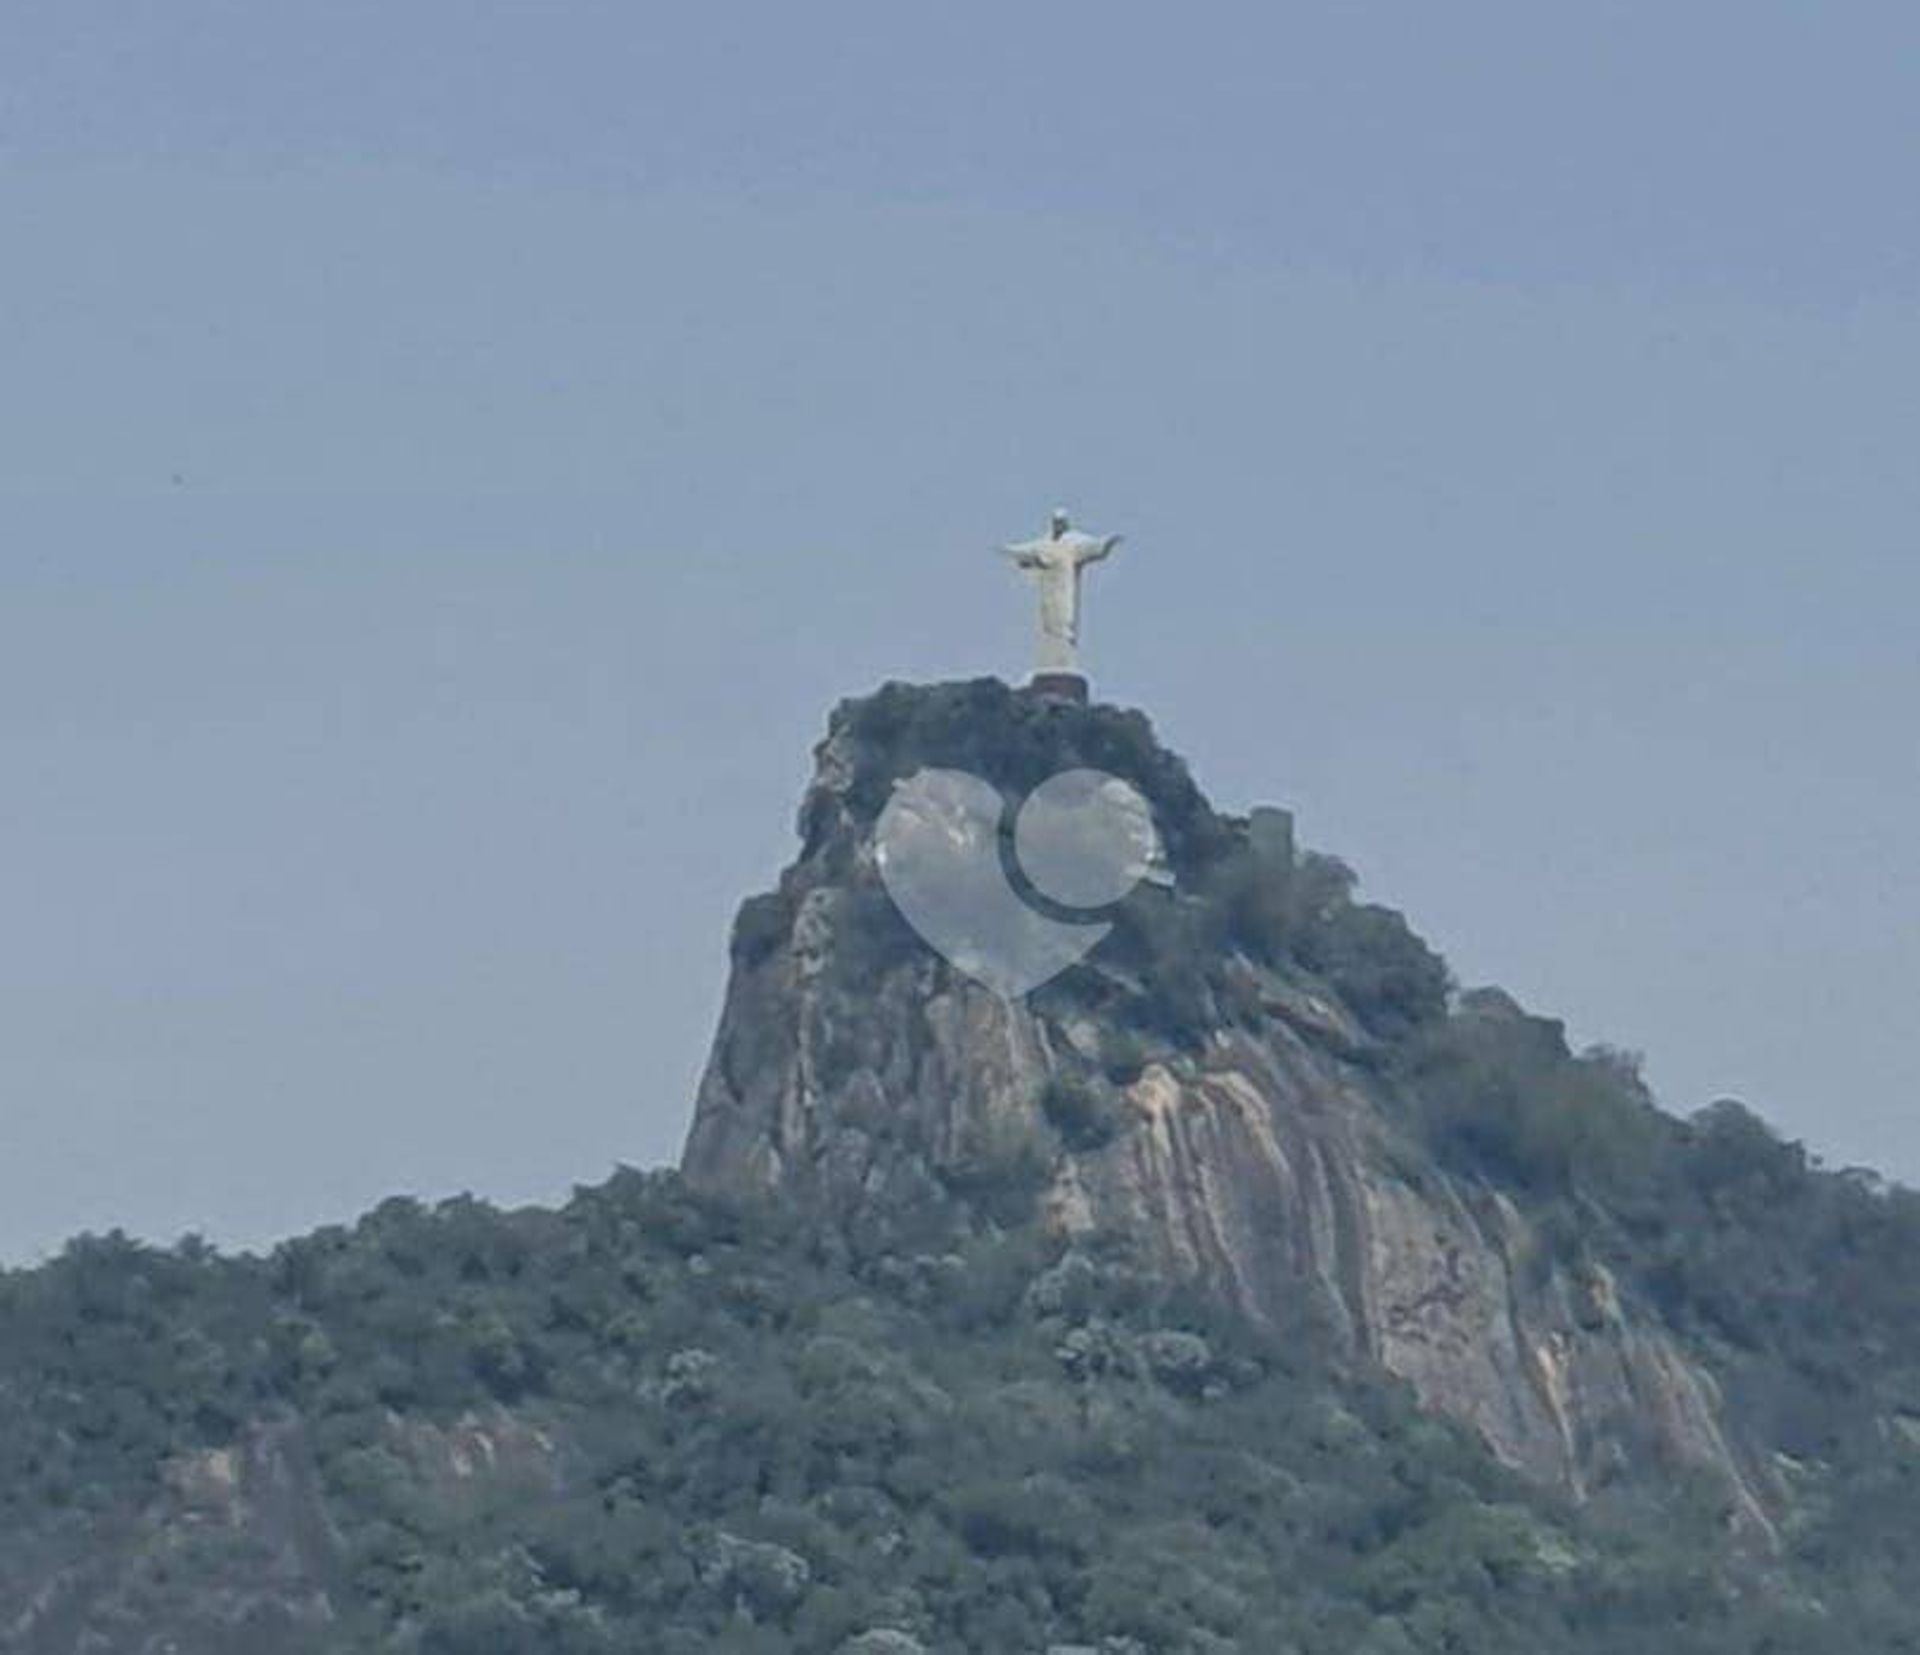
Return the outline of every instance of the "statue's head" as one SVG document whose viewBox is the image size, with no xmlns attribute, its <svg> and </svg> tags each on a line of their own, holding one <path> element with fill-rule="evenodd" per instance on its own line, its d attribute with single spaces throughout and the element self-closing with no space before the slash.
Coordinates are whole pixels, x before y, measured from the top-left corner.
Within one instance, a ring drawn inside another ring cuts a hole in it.
<svg viewBox="0 0 1920 1655">
<path fill-rule="evenodd" d="M 1064 508 L 1055 508 L 1052 512 L 1050 518 L 1050 534 L 1055 538 L 1061 537 L 1068 531 L 1070 524 L 1068 513 Z"/>
</svg>

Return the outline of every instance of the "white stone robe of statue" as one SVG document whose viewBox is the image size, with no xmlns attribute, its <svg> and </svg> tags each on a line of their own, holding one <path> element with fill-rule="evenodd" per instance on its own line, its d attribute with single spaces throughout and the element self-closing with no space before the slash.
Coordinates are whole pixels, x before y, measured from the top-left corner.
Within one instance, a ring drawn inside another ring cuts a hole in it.
<svg viewBox="0 0 1920 1655">
<path fill-rule="evenodd" d="M 1108 557 L 1122 536 L 1097 537 L 1071 528 L 1065 513 L 1055 512 L 1045 537 L 1001 547 L 1002 553 L 1034 578 L 1039 590 L 1039 650 L 1037 671 L 1047 674 L 1077 674 L 1081 571 L 1087 566 Z"/>
</svg>

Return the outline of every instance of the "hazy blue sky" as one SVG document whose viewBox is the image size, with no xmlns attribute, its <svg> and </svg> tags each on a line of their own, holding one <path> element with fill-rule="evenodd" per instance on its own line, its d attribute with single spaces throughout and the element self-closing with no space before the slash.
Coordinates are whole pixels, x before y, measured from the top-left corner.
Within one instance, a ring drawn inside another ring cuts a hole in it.
<svg viewBox="0 0 1920 1655">
<path fill-rule="evenodd" d="M 1091 594 L 1091 662 L 1105 694 L 1147 708 L 1223 806 L 1282 801 L 1478 981 L 1497 980 L 1590 1038 L 1640 1048 L 1671 1107 L 1738 1093 L 1830 1156 L 1920 1177 L 1917 525 L 1920 521 L 1920 14 L 1907 5 L 820 6 L 8 0 L 0 45 L 0 1257 L 28 1257 L 82 1226 L 252 1242 L 351 1213 L 394 1190 L 533 1198 L 676 1153 L 721 987 L 731 908 L 785 860 L 808 752 L 832 700 L 883 680 L 1020 669 L 1027 599 L 987 550 L 1060 502 L 1129 540 Z"/>
</svg>

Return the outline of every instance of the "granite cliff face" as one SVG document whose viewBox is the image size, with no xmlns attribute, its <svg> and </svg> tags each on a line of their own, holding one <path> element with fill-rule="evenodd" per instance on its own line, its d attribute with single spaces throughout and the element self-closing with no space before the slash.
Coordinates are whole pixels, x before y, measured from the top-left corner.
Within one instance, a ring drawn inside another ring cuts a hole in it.
<svg viewBox="0 0 1920 1655">
<path fill-rule="evenodd" d="M 773 893 L 748 902 L 735 929 L 732 980 L 683 1162 L 687 1178 L 706 1189 L 782 1193 L 871 1248 L 906 1247 L 943 1223 L 992 1222 L 993 1203 L 1024 1190 L 1056 1231 L 1091 1245 L 1122 1244 L 1157 1271 L 1402 1377 L 1426 1407 L 1471 1426 L 1510 1465 L 1581 1500 L 1617 1483 L 1695 1477 L 1718 1490 L 1735 1525 L 1764 1538 L 1781 1499 L 1768 1455 L 1740 1439 L 1709 1366 L 1591 1251 L 1547 1234 L 1500 1172 L 1440 1165 L 1419 1134 L 1422 1042 L 1486 1035 L 1565 1051 L 1559 1030 L 1494 992 L 1453 996 L 1438 960 L 1390 912 L 1356 903 L 1339 863 L 1295 851 L 1289 818 L 1269 810 L 1242 820 L 1215 812 L 1138 714 L 1051 700 L 984 681 L 926 688 L 893 686 L 836 710 L 800 814 L 802 850 Z M 1114 932 L 1084 961 L 1024 999 L 1006 1000 L 949 967 L 898 918 L 876 869 L 874 825 L 894 785 L 928 767 L 984 776 L 1015 802 L 1050 774 L 1079 765 L 1123 777 L 1151 802 L 1173 884 L 1140 887 L 1113 912 Z"/>
</svg>

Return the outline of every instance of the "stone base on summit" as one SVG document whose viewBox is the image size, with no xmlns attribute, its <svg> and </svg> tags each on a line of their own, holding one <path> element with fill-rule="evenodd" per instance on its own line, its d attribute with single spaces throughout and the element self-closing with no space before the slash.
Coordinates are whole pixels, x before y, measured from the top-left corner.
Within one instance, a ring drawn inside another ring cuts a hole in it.
<svg viewBox="0 0 1920 1655">
<path fill-rule="evenodd" d="M 1090 702 L 1088 680 L 1078 673 L 1051 671 L 1043 671 L 1034 673 L 1028 687 L 1036 693 L 1084 704 Z"/>
</svg>

